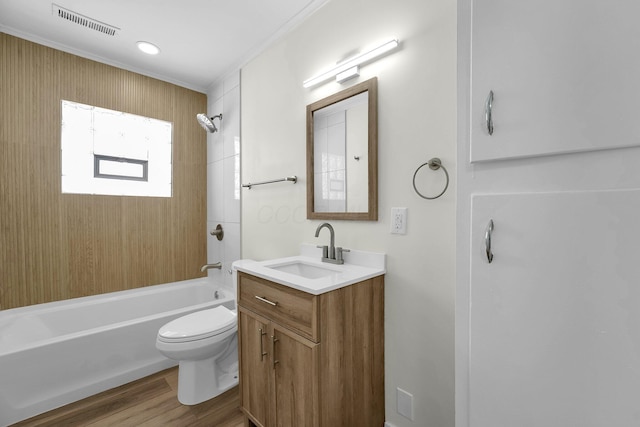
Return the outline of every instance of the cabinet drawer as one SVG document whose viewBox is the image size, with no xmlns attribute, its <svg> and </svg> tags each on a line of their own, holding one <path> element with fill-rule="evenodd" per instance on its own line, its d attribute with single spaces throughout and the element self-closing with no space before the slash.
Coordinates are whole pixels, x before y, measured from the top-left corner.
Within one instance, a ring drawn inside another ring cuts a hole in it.
<svg viewBox="0 0 640 427">
<path fill-rule="evenodd" d="M 282 325 L 315 342 L 319 342 L 317 296 L 281 285 L 253 276 L 240 272 L 238 272 L 238 304 Z"/>
</svg>

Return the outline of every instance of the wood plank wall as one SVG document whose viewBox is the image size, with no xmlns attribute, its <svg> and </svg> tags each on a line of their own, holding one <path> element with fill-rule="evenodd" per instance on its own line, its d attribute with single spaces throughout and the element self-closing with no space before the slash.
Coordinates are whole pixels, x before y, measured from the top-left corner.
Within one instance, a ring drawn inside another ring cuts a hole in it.
<svg viewBox="0 0 640 427">
<path fill-rule="evenodd" d="M 186 279 L 203 276 L 199 269 L 206 261 L 206 134 L 194 119 L 197 112 L 206 112 L 206 95 L 171 84 L 59 51 L 5 34 L 0 32 L 0 309 L 5 309 Z M 173 122 L 173 198 L 102 196 L 61 194 L 60 135 L 61 99 L 93 105 Z"/>
</svg>

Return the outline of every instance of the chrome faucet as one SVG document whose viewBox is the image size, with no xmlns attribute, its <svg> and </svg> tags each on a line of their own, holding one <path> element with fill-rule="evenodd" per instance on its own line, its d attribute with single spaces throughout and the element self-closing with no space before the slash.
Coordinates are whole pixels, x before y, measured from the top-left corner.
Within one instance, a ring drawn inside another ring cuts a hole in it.
<svg viewBox="0 0 640 427">
<path fill-rule="evenodd" d="M 319 234 L 322 228 L 327 228 L 330 233 L 330 246 L 316 246 L 323 249 L 322 262 L 327 262 L 337 264 L 344 264 L 343 252 L 349 252 L 349 249 L 344 249 L 340 247 L 336 248 L 335 245 L 335 233 L 333 227 L 328 223 L 323 223 L 316 228 L 315 237 L 319 237 Z"/>
<path fill-rule="evenodd" d="M 201 267 L 201 272 L 204 272 L 209 269 L 221 269 L 222 265 L 221 262 L 217 262 L 219 263 L 210 264 L 206 264 Z"/>
</svg>

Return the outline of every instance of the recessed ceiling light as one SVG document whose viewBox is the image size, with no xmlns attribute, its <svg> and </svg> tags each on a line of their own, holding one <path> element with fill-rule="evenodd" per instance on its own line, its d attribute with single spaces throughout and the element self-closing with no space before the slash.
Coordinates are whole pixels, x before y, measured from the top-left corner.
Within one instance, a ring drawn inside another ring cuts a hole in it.
<svg viewBox="0 0 640 427">
<path fill-rule="evenodd" d="M 151 43 L 143 41 L 138 41 L 137 44 L 138 49 L 139 49 L 143 52 L 150 55 L 157 55 L 160 51 L 160 49 L 155 45 Z"/>
</svg>

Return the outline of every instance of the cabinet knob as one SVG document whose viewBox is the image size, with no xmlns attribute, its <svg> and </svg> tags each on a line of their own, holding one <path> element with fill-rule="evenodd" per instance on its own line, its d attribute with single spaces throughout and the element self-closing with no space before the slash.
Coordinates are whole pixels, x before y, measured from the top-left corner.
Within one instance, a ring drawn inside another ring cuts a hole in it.
<svg viewBox="0 0 640 427">
<path fill-rule="evenodd" d="M 492 109 L 493 97 L 494 99 L 494 94 L 492 90 L 491 89 L 486 100 L 485 105 L 485 118 L 488 135 L 492 135 L 493 133 Z"/>
</svg>

